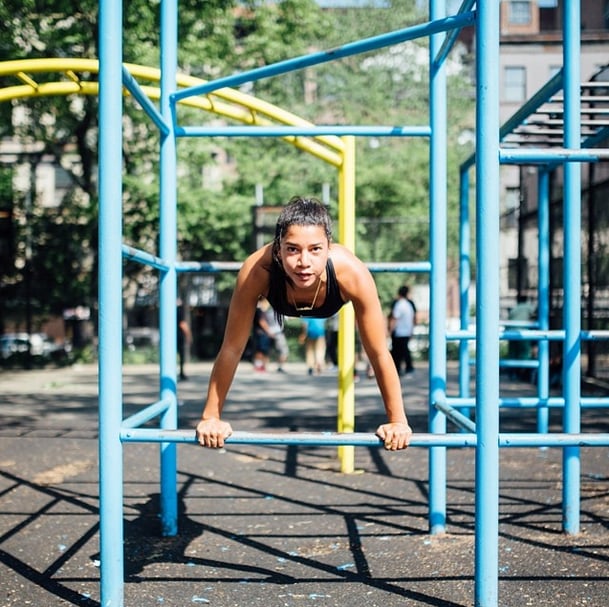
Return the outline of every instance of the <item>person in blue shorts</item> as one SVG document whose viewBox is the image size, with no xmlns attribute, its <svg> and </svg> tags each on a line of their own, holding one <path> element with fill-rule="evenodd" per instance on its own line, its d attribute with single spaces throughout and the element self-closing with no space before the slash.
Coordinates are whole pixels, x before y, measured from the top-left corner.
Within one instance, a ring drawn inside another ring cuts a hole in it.
<svg viewBox="0 0 609 607">
<path fill-rule="evenodd" d="M 325 361 L 326 347 L 326 320 L 322 318 L 307 317 L 303 319 L 303 328 L 298 340 L 305 345 L 305 359 L 309 375 L 318 374 L 322 373 Z"/>
</svg>

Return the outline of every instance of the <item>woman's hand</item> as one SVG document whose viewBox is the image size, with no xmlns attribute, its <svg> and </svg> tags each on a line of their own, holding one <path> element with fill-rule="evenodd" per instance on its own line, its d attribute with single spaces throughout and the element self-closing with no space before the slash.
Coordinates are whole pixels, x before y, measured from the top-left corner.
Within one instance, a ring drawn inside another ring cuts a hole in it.
<svg viewBox="0 0 609 607">
<path fill-rule="evenodd" d="M 208 419 L 202 419 L 198 424 L 196 428 L 196 434 L 197 440 L 201 446 L 219 449 L 224 447 L 224 442 L 232 433 L 232 428 L 229 423 L 225 422 L 218 418 L 210 418 Z"/>
<path fill-rule="evenodd" d="M 375 434 L 384 442 L 385 449 L 394 451 L 396 450 L 407 449 L 412 434 L 412 430 L 407 422 L 394 422 L 380 425 Z"/>
</svg>

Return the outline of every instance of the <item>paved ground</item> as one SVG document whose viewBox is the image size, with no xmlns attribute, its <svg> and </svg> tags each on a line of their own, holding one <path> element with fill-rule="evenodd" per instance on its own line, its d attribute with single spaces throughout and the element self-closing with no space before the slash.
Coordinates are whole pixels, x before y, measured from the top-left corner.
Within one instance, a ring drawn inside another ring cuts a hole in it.
<svg viewBox="0 0 609 607">
<path fill-rule="evenodd" d="M 474 452 L 470 449 L 448 450 L 448 533 L 440 537 L 427 535 L 428 451 L 414 448 L 400 454 L 361 448 L 356 450 L 357 474 L 340 475 L 334 448 L 232 446 L 223 452 L 205 451 L 193 445 L 179 446 L 180 535 L 163 539 L 158 532 L 158 445 L 134 444 L 125 447 L 125 542 L 126 564 L 125 605 L 131 607 L 208 604 L 220 607 L 278 607 L 471 606 L 474 598 Z M 99 606 L 96 368 L 84 366 L 67 369 L 0 373 L 0 606 Z M 605 607 L 609 604 L 609 448 L 582 449 L 581 534 L 569 537 L 561 532 L 561 453 L 557 449 L 506 449 L 501 452 L 499 606 L 508 607 L 536 606 Z M 307 378 L 303 365 L 293 364 L 286 373 L 254 374 L 248 364 L 240 368 L 227 412 L 235 429 L 333 430 L 337 381 L 331 374 Z M 191 364 L 189 380 L 180 384 L 180 426 L 192 427 L 199 413 L 210 365 Z M 127 414 L 156 399 L 156 381 L 153 367 L 127 367 L 124 380 L 125 407 Z M 402 381 L 414 430 L 426 431 L 427 372 L 422 368 Z M 358 431 L 373 431 L 383 417 L 375 381 L 363 379 L 357 385 Z M 533 414 L 520 411 L 501 416 L 504 430 L 532 430 Z M 583 421 L 586 431 L 609 431 L 605 414 L 585 411 Z M 520 394 L 527 386 L 510 384 L 504 390 Z"/>
</svg>

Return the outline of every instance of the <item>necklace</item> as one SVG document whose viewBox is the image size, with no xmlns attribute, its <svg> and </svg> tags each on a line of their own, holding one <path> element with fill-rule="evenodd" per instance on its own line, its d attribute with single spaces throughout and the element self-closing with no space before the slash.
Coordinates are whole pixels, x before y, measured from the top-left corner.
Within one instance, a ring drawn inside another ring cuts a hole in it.
<svg viewBox="0 0 609 607">
<path fill-rule="evenodd" d="M 293 294 L 292 296 L 292 300 L 294 307 L 296 311 L 310 311 L 314 309 L 316 302 L 320 290 L 321 282 L 321 275 L 318 280 L 317 288 L 312 302 L 310 306 L 303 306 L 299 307 L 296 303 Z"/>
</svg>

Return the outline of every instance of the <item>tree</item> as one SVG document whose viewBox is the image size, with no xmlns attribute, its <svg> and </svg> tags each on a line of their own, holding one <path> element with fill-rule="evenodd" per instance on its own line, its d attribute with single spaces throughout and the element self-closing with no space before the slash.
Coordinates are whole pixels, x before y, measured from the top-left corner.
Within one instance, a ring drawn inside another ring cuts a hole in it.
<svg viewBox="0 0 609 607">
<path fill-rule="evenodd" d="M 251 240 L 251 207 L 256 184 L 263 184 L 267 201 L 280 204 L 296 193 L 320 195 L 324 183 L 336 184 L 335 170 L 276 139 L 197 139 L 179 143 L 179 253 L 184 260 L 242 259 L 249 251 Z M 179 68 L 184 72 L 207 79 L 242 71 L 403 27 L 421 20 L 413 1 L 396 3 L 389 9 L 353 9 L 322 11 L 313 0 L 286 0 L 274 3 L 210 0 L 181 0 L 179 4 Z M 32 119 L 2 134 L 45 143 L 44 153 L 54 156 L 72 180 L 72 188 L 55 211 L 37 210 L 36 221 L 41 233 L 35 248 L 37 280 L 47 295 L 39 304 L 50 310 L 77 303 L 95 304 L 97 280 L 97 98 L 80 97 L 65 99 L 37 99 L 20 102 Z M 418 41 L 259 81 L 242 88 L 317 123 L 370 124 L 425 124 L 428 114 L 427 41 Z M 426 231 L 428 187 L 427 142 L 410 139 L 360 139 L 357 144 L 358 253 L 371 260 L 407 260 L 427 255 Z M 76 11 L 68 0 L 5 0 L 0 6 L 0 17 L 7 33 L 0 41 L 0 59 L 60 56 L 98 57 L 98 1 L 83 0 Z M 123 154 L 124 162 L 124 239 L 131 245 L 155 252 L 158 239 L 158 133 L 132 100 L 125 101 Z M 158 2 L 135 0 L 124 5 L 124 60 L 156 66 L 160 55 Z M 127 280 L 139 285 L 149 282 L 141 265 L 126 263 Z M 222 164 L 222 178 L 211 183 L 203 176 L 219 164 L 218 158 L 230 159 L 229 165 Z M 459 130 L 467 119 L 468 106 L 459 105 L 450 127 Z M 185 111 L 184 119 L 200 124 L 214 117 Z M 69 257 L 69 284 L 49 269 L 64 267 Z M 455 200 L 457 188 L 450 186 L 451 200 Z M 459 149 L 448 151 L 458 160 Z"/>
</svg>

